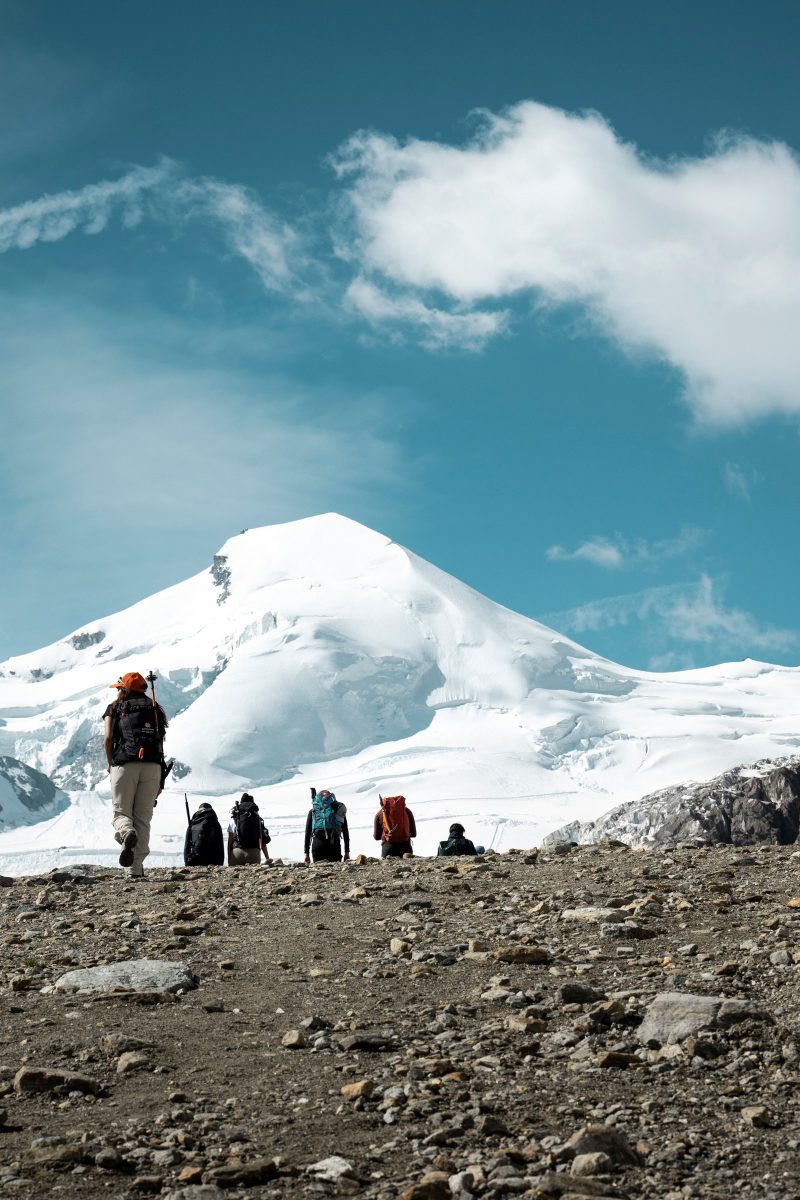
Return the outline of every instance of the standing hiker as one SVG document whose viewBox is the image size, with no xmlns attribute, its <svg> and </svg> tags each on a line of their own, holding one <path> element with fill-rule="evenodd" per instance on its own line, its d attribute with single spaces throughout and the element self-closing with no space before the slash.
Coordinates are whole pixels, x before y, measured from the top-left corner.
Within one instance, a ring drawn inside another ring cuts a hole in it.
<svg viewBox="0 0 800 1200">
<path fill-rule="evenodd" d="M 262 852 L 266 862 L 271 861 L 267 847 L 271 839 L 268 831 L 265 826 L 253 797 L 247 793 L 243 793 L 240 799 L 233 808 L 227 832 L 227 862 L 229 867 L 241 865 L 259 865 Z"/>
<path fill-rule="evenodd" d="M 200 805 L 189 821 L 185 837 L 184 852 L 184 864 L 189 866 L 225 865 L 225 851 L 221 826 L 216 814 L 211 805 L 206 802 Z M 188 818 L 188 800 L 186 806 Z"/>
<path fill-rule="evenodd" d="M 335 795 L 326 788 L 318 792 L 315 788 L 311 788 L 312 805 L 307 816 L 304 844 L 304 859 L 305 863 L 323 861 L 330 862 L 349 861 L 350 840 L 346 814 L 346 806 L 337 800 Z M 344 844 L 344 857 L 342 853 L 342 840 Z"/>
<path fill-rule="evenodd" d="M 374 839 L 381 842 L 381 857 L 401 857 L 406 854 L 413 854 L 412 841 L 417 835 L 413 813 L 407 808 L 404 795 L 392 797 L 380 797 L 380 808 L 374 817 L 373 830 Z"/>
<path fill-rule="evenodd" d="M 154 687 L 151 696 L 147 697 L 147 681 L 139 672 L 130 672 L 109 686 L 117 690 L 117 697 L 104 712 L 104 746 L 111 785 L 115 838 L 122 847 L 119 857 L 119 865 L 127 869 L 130 877 L 143 877 L 143 860 L 149 855 L 150 824 L 156 800 L 162 789 L 164 776 L 163 741 L 168 722 L 164 711 L 156 701 Z"/>
</svg>

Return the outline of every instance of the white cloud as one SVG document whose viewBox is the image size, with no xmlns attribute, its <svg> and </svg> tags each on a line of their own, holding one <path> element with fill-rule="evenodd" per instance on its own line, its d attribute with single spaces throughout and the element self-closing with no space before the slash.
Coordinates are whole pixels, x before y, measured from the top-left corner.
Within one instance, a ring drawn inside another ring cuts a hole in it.
<svg viewBox="0 0 800 1200">
<path fill-rule="evenodd" d="M 644 539 L 628 540 L 618 533 L 612 537 L 597 535 L 580 544 L 575 550 L 569 551 L 558 544 L 547 548 L 546 557 L 551 561 L 585 561 L 597 566 L 609 569 L 652 567 L 664 561 L 681 556 L 696 547 L 706 535 L 706 531 L 687 526 L 676 538 L 649 542 Z"/>
<path fill-rule="evenodd" d="M 795 631 L 763 626 L 747 611 L 727 607 L 718 594 L 720 585 L 704 574 L 696 584 L 677 584 L 661 586 L 590 602 L 565 611 L 547 614 L 540 619 L 557 630 L 578 636 L 597 631 L 640 624 L 652 630 L 652 642 L 663 642 L 666 636 L 672 648 L 651 658 L 652 669 L 665 669 L 669 665 L 691 665 L 691 659 L 680 644 L 701 645 L 714 654 L 740 658 L 762 653 L 789 651 L 800 644 L 800 638 Z"/>
<path fill-rule="evenodd" d="M 463 146 L 413 140 L 402 143 L 381 133 L 358 133 L 343 146 L 336 163 L 340 177 L 348 182 L 352 224 L 347 252 L 361 273 L 383 286 L 406 288 L 408 296 L 436 295 L 436 308 L 452 304 L 460 314 L 527 292 L 548 303 L 579 303 L 603 331 L 626 348 L 658 357 L 683 373 L 688 398 L 698 417 L 710 423 L 731 424 L 770 413 L 800 410 L 800 166 L 786 145 L 738 136 L 722 138 L 704 158 L 654 161 L 623 141 L 599 114 L 574 114 L 526 101 L 499 115 L 484 113 L 475 135 Z"/>
<path fill-rule="evenodd" d="M 723 478 L 726 489 L 732 496 L 750 502 L 752 498 L 752 490 L 761 480 L 760 473 L 753 468 L 730 462 L 726 462 L 723 471 Z"/>
</svg>

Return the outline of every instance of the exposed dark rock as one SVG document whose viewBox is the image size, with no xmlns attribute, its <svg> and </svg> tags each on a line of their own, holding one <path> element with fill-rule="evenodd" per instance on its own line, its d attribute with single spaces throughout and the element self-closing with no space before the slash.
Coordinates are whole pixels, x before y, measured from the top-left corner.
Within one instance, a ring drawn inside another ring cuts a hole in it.
<svg viewBox="0 0 800 1200">
<path fill-rule="evenodd" d="M 765 761 L 733 769 L 709 781 L 667 788 L 619 806 L 593 822 L 571 822 L 544 838 L 545 846 L 556 848 L 568 837 L 582 844 L 618 837 L 631 845 L 672 845 L 684 843 L 696 845 L 732 844 L 740 846 L 763 843 L 792 844 L 800 838 L 800 757 L 776 761 Z"/>
<path fill-rule="evenodd" d="M 78 633 L 71 636 L 68 640 L 69 644 L 75 649 L 80 651 L 103 641 L 106 635 L 104 630 L 96 630 Z"/>
<path fill-rule="evenodd" d="M 231 574 L 226 555 L 215 555 L 210 569 L 212 578 L 215 586 L 219 589 L 220 593 L 217 599 L 217 604 L 223 604 L 228 597 Z"/>
</svg>

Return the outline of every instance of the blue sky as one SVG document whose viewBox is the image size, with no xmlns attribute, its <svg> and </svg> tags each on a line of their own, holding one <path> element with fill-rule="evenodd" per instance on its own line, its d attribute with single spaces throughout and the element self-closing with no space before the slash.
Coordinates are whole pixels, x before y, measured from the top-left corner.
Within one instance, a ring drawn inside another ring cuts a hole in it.
<svg viewBox="0 0 800 1200">
<path fill-rule="evenodd" d="M 797 537 L 800 388 L 800 92 L 795 59 L 800 10 L 793 4 L 492 3 L 212 2 L 122 5 L 0 1 L 0 408 L 1 657 L 31 649 L 205 567 L 217 546 L 238 529 L 335 509 L 383 531 L 500 602 L 549 624 L 627 665 L 669 670 L 746 657 L 796 664 L 799 653 Z"/>
</svg>

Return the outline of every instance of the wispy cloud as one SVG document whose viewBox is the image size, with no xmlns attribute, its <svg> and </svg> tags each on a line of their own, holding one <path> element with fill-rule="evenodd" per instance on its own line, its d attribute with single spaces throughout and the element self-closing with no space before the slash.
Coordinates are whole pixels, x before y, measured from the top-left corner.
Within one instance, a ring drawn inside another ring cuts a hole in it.
<svg viewBox="0 0 800 1200">
<path fill-rule="evenodd" d="M 723 478 L 726 489 L 730 495 L 747 502 L 751 502 L 753 489 L 761 481 L 760 473 L 754 468 L 727 461 L 723 470 Z"/>
<path fill-rule="evenodd" d="M 105 230 L 116 214 L 125 228 L 137 227 L 145 217 L 179 227 L 191 221 L 202 221 L 216 229 L 226 250 L 247 262 L 268 291 L 292 292 L 300 299 L 308 291 L 301 274 L 307 266 L 299 234 L 265 207 L 255 192 L 245 187 L 209 178 L 185 178 L 178 164 L 164 157 L 155 167 L 135 166 L 118 178 L 88 185 L 81 189 L 50 194 L 0 211 L 0 253 L 28 249 L 37 243 L 58 241 L 73 233 L 97 234 Z"/>
<path fill-rule="evenodd" d="M 707 536 L 707 531 L 692 527 L 685 527 L 676 538 L 653 541 L 642 539 L 627 539 L 618 533 L 610 537 L 599 535 L 593 536 L 570 551 L 559 545 L 553 545 L 546 550 L 546 559 L 557 562 L 584 561 L 606 569 L 624 569 L 653 567 L 665 561 L 679 557 L 696 548 Z"/>
<path fill-rule="evenodd" d="M 266 289 L 272 291 L 293 291 L 300 295 L 306 290 L 298 274 L 304 264 L 301 259 L 301 239 L 294 229 L 267 210 L 256 193 L 244 186 L 224 183 L 210 178 L 182 180 L 170 193 L 171 210 L 176 220 L 198 219 L 212 222 L 218 227 L 229 250 L 242 258 L 251 266 Z"/>
<path fill-rule="evenodd" d="M 130 228 L 138 224 L 142 217 L 142 203 L 146 195 L 164 187 L 175 175 L 175 164 L 165 158 L 153 168 L 135 167 L 118 179 L 89 185 L 81 189 L 48 195 L 0 211 L 0 254 L 13 249 L 25 250 L 39 242 L 56 242 L 76 231 L 94 235 L 105 229 L 114 213 L 119 211 L 123 225 Z"/>
<path fill-rule="evenodd" d="M 417 297 L 407 294 L 391 293 L 378 287 L 369 280 L 359 276 L 348 287 L 345 296 L 346 303 L 373 326 L 379 326 L 390 331 L 406 328 L 413 330 L 424 346 L 433 349 L 451 348 L 455 349 L 478 350 L 507 326 L 508 314 L 503 312 L 475 311 L 457 312 L 430 306 Z"/>
<path fill-rule="evenodd" d="M 588 633 L 639 624 L 654 630 L 657 635 L 652 640 L 667 640 L 673 648 L 652 659 L 653 669 L 664 669 L 671 664 L 691 665 L 691 658 L 686 645 L 701 645 L 717 654 L 738 658 L 773 652 L 787 652 L 800 645 L 800 635 L 795 631 L 761 625 L 751 613 L 726 606 L 721 594 L 721 585 L 703 574 L 697 583 L 684 583 L 654 587 L 586 603 L 571 609 L 546 614 L 540 619 L 553 628 L 579 637 Z"/>
<path fill-rule="evenodd" d="M 703 158 L 654 161 L 626 142 L 597 113 L 573 114 L 528 101 L 499 114 L 482 113 L 474 136 L 463 145 L 396 139 L 377 132 L 359 132 L 343 146 L 335 163 L 340 178 L 349 189 L 350 228 L 343 241 L 357 270 L 380 287 L 397 288 L 440 309 L 481 312 L 526 292 L 550 304 L 580 304 L 600 329 L 624 347 L 656 356 L 682 372 L 689 401 L 700 420 L 728 425 L 771 413 L 800 412 L 800 167 L 786 145 L 729 134 Z"/>
<path fill-rule="evenodd" d="M 743 610 L 728 608 L 716 597 L 713 580 L 704 574 L 695 590 L 676 600 L 664 615 L 669 633 L 677 639 L 709 645 L 720 644 L 767 651 L 787 651 L 798 644 L 797 632 L 761 626 L 752 615 Z"/>
</svg>

